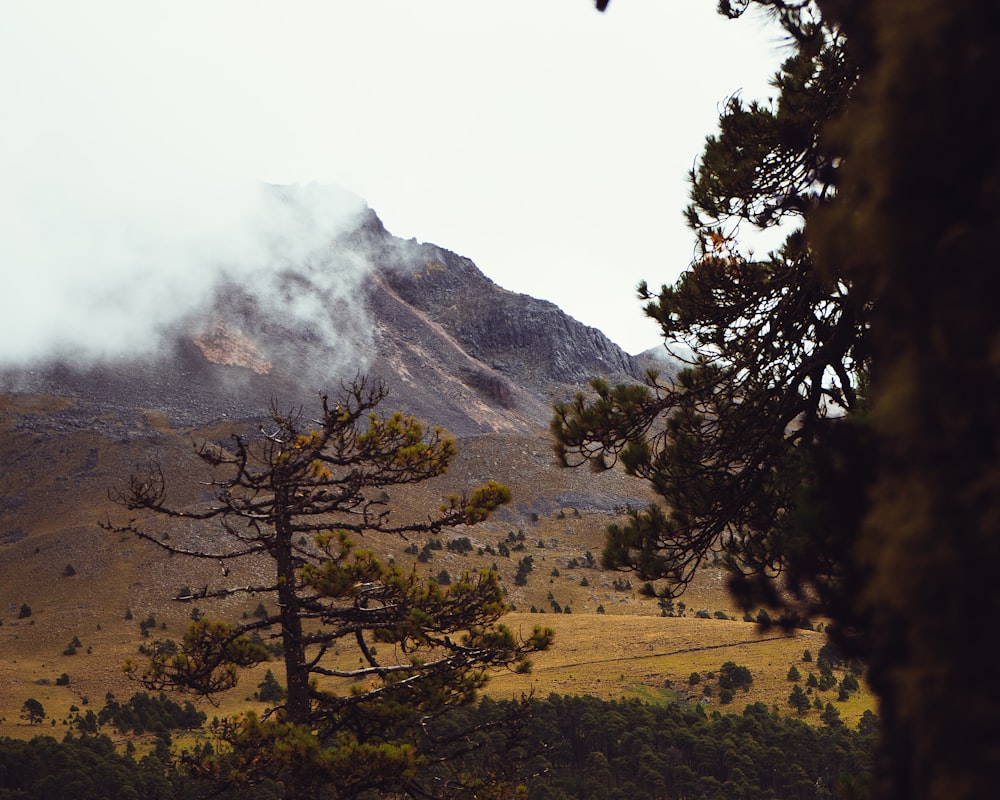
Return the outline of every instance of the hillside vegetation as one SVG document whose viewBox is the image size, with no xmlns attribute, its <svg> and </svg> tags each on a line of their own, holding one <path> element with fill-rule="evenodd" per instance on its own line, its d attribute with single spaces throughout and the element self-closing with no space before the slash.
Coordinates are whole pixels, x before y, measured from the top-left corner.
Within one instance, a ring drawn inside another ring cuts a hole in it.
<svg viewBox="0 0 1000 800">
<path fill-rule="evenodd" d="M 467 571 L 496 566 L 515 610 L 506 621 L 517 631 L 542 620 L 557 631 L 555 647 L 536 656 L 530 675 L 498 674 L 485 690 L 494 698 L 584 694 L 602 698 L 636 698 L 656 703 L 678 700 L 703 701 L 736 712 L 757 701 L 790 715 L 788 669 L 797 664 L 803 688 L 816 663 L 802 662 L 805 651 L 816 657 L 825 642 L 820 631 L 763 632 L 730 605 L 719 568 L 705 567 L 684 597 L 671 608 L 644 593 L 633 575 L 605 571 L 598 567 L 605 525 L 617 519 L 627 506 L 645 503 L 644 486 L 614 471 L 599 476 L 555 468 L 544 436 L 481 436 L 460 441 L 460 456 L 448 477 L 417 486 L 393 501 L 400 516 L 437 501 L 453 487 L 495 478 L 511 485 L 515 501 L 487 523 L 424 540 L 367 539 L 360 544 L 445 582 Z M 121 662 L 156 639 L 179 639 L 194 612 L 237 620 L 274 601 L 254 595 L 224 600 L 179 602 L 171 598 L 208 586 L 253 584 L 263 563 L 232 564 L 229 576 L 215 563 L 184 563 L 139 540 L 102 531 L 96 523 L 112 510 L 107 491 L 152 452 L 163 462 L 173 496 L 197 498 L 199 475 L 192 471 L 191 441 L 224 437 L 225 428 L 177 432 L 155 413 L 136 419 L 132 436 L 112 440 L 95 431 L 57 430 L 13 426 L 13 412 L 31 414 L 30 398 L 7 399 L 0 456 L 7 486 L 0 543 L 0 735 L 26 737 L 41 730 L 21 719 L 20 708 L 29 697 L 40 701 L 48 714 L 42 725 L 62 731 L 75 714 L 102 705 L 108 692 L 125 699 L 141 688 L 122 674 Z M 210 716 L 225 716 L 259 704 L 252 697 L 268 666 L 253 669 L 216 707 L 194 700 Z M 864 685 L 840 702 L 836 686 L 810 694 L 835 705 L 844 721 L 853 726 L 874 704 Z M 726 661 L 748 667 L 754 679 L 722 707 L 717 672 Z M 804 719 L 819 723 L 820 711 L 811 708 Z M 51 401 L 36 399 L 39 410 Z"/>
</svg>

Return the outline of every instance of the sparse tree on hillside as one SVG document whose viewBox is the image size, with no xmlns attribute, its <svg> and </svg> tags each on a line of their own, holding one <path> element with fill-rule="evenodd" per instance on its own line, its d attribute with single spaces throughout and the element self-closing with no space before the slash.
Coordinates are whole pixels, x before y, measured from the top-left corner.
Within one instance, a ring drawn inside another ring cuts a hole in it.
<svg viewBox="0 0 1000 800">
<path fill-rule="evenodd" d="M 810 707 L 810 702 L 807 695 L 797 683 L 791 691 L 788 700 L 788 704 L 800 715 L 805 715 L 808 711 Z"/>
<path fill-rule="evenodd" d="M 22 706 L 21 714 L 21 718 L 34 725 L 39 723 L 46 718 L 46 713 L 41 702 L 34 698 L 28 698 Z"/>
<path fill-rule="evenodd" d="M 150 688 L 179 687 L 210 695 L 235 686 L 239 668 L 269 660 L 262 635 L 280 639 L 285 676 L 284 703 L 265 721 L 249 715 L 231 732 L 227 769 L 249 782 L 265 775 L 283 780 L 289 796 L 307 797 L 324 791 L 341 798 L 377 785 L 403 791 L 419 767 L 420 720 L 473 697 L 491 668 L 528 669 L 528 653 L 548 647 L 552 632 L 538 627 L 524 640 L 498 622 L 507 609 L 495 572 L 466 573 L 447 586 L 381 561 L 372 551 L 356 549 L 355 538 L 373 532 L 393 534 L 437 533 L 446 528 L 477 523 L 510 498 L 509 489 L 492 481 L 464 496 L 450 496 L 433 515 L 397 523 L 390 517 L 388 488 L 420 482 L 444 473 L 456 452 L 454 441 L 438 429 L 428 433 L 418 421 L 397 413 L 384 419 L 376 412 L 385 390 L 358 379 L 334 402 L 323 396 L 318 420 L 274 412 L 272 426 L 254 440 L 236 434 L 228 447 L 205 444 L 196 453 L 213 471 L 214 502 L 202 509 L 175 508 L 167 503 L 164 478 L 158 466 L 133 478 L 118 499 L 125 507 L 181 523 L 168 539 L 148 527 L 149 517 L 105 524 L 111 531 L 132 533 L 178 556 L 228 561 L 252 556 L 269 558 L 274 580 L 258 586 L 205 588 L 197 594 L 200 601 L 252 593 L 273 596 L 277 611 L 236 624 L 203 618 L 191 623 L 178 652 L 156 652 L 144 667 L 129 662 L 126 669 Z M 214 549 L 184 538 L 192 523 L 216 524 L 223 535 Z M 357 647 L 358 663 L 351 667 L 334 658 L 334 647 L 350 643 Z"/>
</svg>

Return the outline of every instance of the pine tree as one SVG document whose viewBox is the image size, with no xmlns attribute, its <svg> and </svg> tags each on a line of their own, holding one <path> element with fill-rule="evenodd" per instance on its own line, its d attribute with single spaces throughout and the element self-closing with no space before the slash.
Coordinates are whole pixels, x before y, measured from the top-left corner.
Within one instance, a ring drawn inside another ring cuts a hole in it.
<svg viewBox="0 0 1000 800">
<path fill-rule="evenodd" d="M 141 520 L 104 523 L 108 530 L 133 534 L 177 556 L 227 562 L 252 556 L 269 558 L 274 580 L 261 586 L 205 588 L 197 596 L 205 601 L 249 594 L 273 596 L 277 611 L 237 624 L 204 617 L 191 623 L 177 653 L 154 648 L 148 664 L 126 663 L 126 670 L 150 688 L 176 687 L 210 695 L 235 687 L 240 670 L 271 658 L 261 634 L 276 625 L 282 653 L 285 684 L 283 704 L 266 720 L 248 714 L 228 731 L 229 751 L 219 756 L 214 767 L 248 782 L 280 776 L 289 796 L 347 796 L 374 786 L 401 788 L 417 771 L 420 721 L 473 698 L 492 668 L 529 669 L 528 653 L 548 647 L 552 632 L 538 627 L 524 640 L 498 622 L 507 609 L 495 571 L 466 573 L 447 586 L 382 561 L 372 551 L 357 549 L 353 537 L 366 534 L 438 533 L 443 529 L 480 522 L 511 497 L 507 488 L 492 481 L 463 496 L 448 497 L 435 515 L 397 523 L 391 518 L 388 490 L 443 474 L 456 453 L 454 441 L 438 429 L 428 433 L 419 421 L 397 413 L 383 419 L 375 410 L 385 397 L 384 387 L 358 379 L 334 402 L 323 396 L 318 420 L 306 424 L 300 416 L 272 412 L 272 426 L 254 440 L 235 434 L 228 447 L 206 443 L 196 453 L 213 471 L 214 502 L 201 509 L 175 508 L 166 503 L 165 477 L 156 464 L 145 475 L 134 475 L 118 499 L 127 509 L 149 513 Z M 160 537 L 148 526 L 149 516 L 215 526 L 223 533 L 218 548 L 207 549 L 182 531 Z M 353 669 L 330 662 L 335 645 L 356 645 L 360 663 Z"/>
<path fill-rule="evenodd" d="M 850 606 L 858 576 L 850 553 L 865 503 L 864 486 L 874 464 L 856 455 L 867 450 L 868 303 L 842 275 L 818 269 L 809 243 L 813 216 L 836 198 L 841 153 L 822 137 L 824 126 L 844 108 L 858 77 L 854 53 L 840 29 L 825 23 L 815 4 L 761 0 L 779 20 L 794 48 L 773 81 L 778 97 L 768 104 L 731 98 L 724 106 L 718 134 L 708 137 L 700 162 L 691 172 L 692 202 L 686 216 L 698 242 L 698 256 L 675 284 L 654 293 L 644 284 L 639 288 L 649 316 L 658 322 L 669 348 L 688 363 L 675 380 L 650 372 L 644 384 L 612 386 L 596 379 L 592 393 L 556 406 L 552 429 L 561 463 L 605 469 L 620 461 L 629 473 L 646 479 L 663 502 L 631 513 L 626 524 L 610 527 L 602 562 L 610 568 L 632 568 L 645 578 L 666 580 L 666 593 L 679 595 L 703 562 L 722 552 L 736 598 L 745 610 L 763 606 L 778 610 L 788 626 L 820 613 L 833 618 L 835 632 L 854 635 L 859 628 Z M 781 248 L 760 257 L 740 246 L 739 231 L 748 227 L 768 228 L 782 223 L 789 232 Z M 724 3 L 723 11 L 738 17 L 750 3 Z"/>
</svg>

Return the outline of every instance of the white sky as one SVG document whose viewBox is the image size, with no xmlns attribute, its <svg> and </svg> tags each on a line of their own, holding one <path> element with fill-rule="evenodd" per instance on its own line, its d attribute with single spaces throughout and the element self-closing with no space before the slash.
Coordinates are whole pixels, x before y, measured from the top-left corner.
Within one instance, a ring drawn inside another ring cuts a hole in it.
<svg viewBox="0 0 1000 800">
<path fill-rule="evenodd" d="M 689 171 L 727 96 L 762 97 L 783 53 L 777 32 L 752 19 L 730 22 L 715 14 L 716 0 L 613 0 L 606 14 L 596 13 L 592 0 L 365 0 L 188 2 L 0 0 L 0 271 L 0 359 L 40 354 L 51 340 L 89 337 L 101 307 L 127 298 L 149 316 L 166 302 L 182 305 L 207 288 L 182 263 L 189 251 L 231 226 L 251 182 L 337 184 L 363 197 L 395 235 L 434 243 L 472 258 L 487 275 L 507 289 L 548 299 L 634 353 L 658 343 L 655 325 L 644 319 L 634 291 L 638 281 L 671 282 L 692 257 L 693 240 L 683 221 Z M 144 307 L 118 288 L 123 284 L 159 290 Z M 92 335 L 127 339 L 136 333 L 121 325 Z"/>
</svg>

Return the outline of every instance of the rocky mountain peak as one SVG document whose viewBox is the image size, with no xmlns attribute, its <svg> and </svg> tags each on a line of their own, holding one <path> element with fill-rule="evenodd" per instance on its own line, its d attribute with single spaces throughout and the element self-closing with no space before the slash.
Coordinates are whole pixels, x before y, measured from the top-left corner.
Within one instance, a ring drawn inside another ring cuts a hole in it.
<svg viewBox="0 0 1000 800">
<path fill-rule="evenodd" d="M 199 424 L 226 416 L 251 419 L 266 412 L 273 399 L 286 406 L 312 403 L 320 390 L 332 391 L 361 372 L 386 382 L 392 406 L 444 426 L 459 436 L 479 433 L 537 431 L 547 426 L 553 400 L 571 397 L 588 379 L 599 375 L 613 382 L 639 379 L 641 367 L 599 331 L 570 318 L 554 304 L 503 289 L 482 273 L 473 261 L 436 245 L 393 237 L 373 210 L 360 204 L 347 225 L 331 226 L 329 235 L 309 233 L 320 245 L 309 252 L 293 246 L 266 274 L 252 281 L 220 280 L 213 296 L 166 334 L 156 354 L 96 363 L 56 361 L 0 372 L 0 391 L 34 391 L 74 398 L 83 420 L 91 403 L 96 416 L 109 405 L 161 409 L 182 424 Z M 302 230 L 326 229 L 322 210 L 342 202 L 312 189 L 303 193 L 279 186 L 276 196 Z"/>
</svg>

